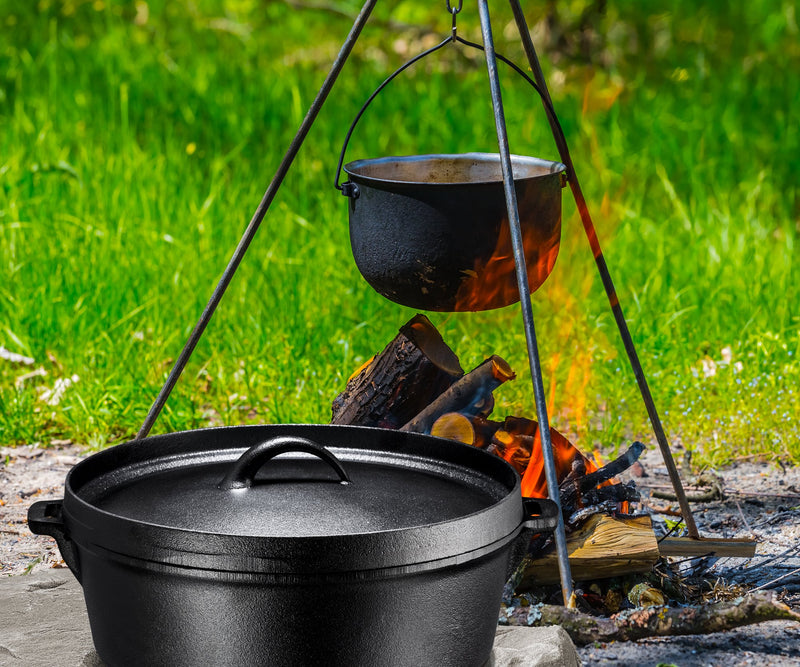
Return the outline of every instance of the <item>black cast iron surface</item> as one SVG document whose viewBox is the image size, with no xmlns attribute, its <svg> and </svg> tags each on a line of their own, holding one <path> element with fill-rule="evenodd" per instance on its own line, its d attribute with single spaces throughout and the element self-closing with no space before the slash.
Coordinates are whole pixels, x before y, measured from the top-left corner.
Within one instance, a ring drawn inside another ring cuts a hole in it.
<svg viewBox="0 0 800 667">
<path fill-rule="evenodd" d="M 428 155 L 380 158 L 350 162 L 345 168 L 351 182 L 357 185 L 357 195 L 349 198 L 350 239 L 354 258 L 360 272 L 373 288 L 388 299 L 410 307 L 438 311 L 476 311 L 503 307 L 519 301 L 499 156 L 494 154 L 469 153 L 457 155 Z M 561 189 L 564 164 L 529 157 L 513 156 L 515 182 L 528 264 L 528 276 L 531 290 L 537 289 L 549 275 L 557 258 L 561 228 Z"/>
<path fill-rule="evenodd" d="M 219 665 L 420 665 L 481 665 L 489 657 L 504 582 L 532 533 L 553 528 L 557 513 L 546 503 L 521 502 L 518 476 L 504 461 L 475 448 L 418 434 L 347 426 L 284 425 L 226 428 L 171 434 L 128 443 L 88 457 L 68 473 L 64 503 L 42 501 L 31 506 L 28 523 L 33 531 L 55 536 L 65 560 L 83 585 L 94 642 L 101 657 L 110 664 Z M 528 511 L 542 511 L 539 517 L 525 517 Z"/>
</svg>

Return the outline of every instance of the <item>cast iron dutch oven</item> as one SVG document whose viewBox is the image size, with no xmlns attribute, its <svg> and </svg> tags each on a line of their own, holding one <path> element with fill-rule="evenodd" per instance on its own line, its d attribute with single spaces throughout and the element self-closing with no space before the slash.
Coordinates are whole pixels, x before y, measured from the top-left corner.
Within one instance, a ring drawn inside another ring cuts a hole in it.
<svg viewBox="0 0 800 667">
<path fill-rule="evenodd" d="M 95 647 L 108 665 L 483 665 L 490 656 L 504 581 L 523 554 L 531 533 L 551 530 L 556 524 L 555 506 L 547 500 L 521 499 L 519 477 L 504 460 L 469 446 L 423 435 L 362 427 L 302 425 L 213 428 L 163 435 L 123 444 L 93 455 L 76 465 L 66 477 L 64 500 L 35 502 L 27 514 L 32 532 L 55 536 L 64 560 L 82 584 Z"/>
</svg>

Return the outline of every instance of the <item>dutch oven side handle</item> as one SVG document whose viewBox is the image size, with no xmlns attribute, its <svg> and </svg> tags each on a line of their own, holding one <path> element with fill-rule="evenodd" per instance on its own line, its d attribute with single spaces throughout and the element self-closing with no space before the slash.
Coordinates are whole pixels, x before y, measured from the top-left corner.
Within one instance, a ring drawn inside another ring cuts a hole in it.
<svg viewBox="0 0 800 667">
<path fill-rule="evenodd" d="M 78 581 L 82 584 L 78 553 L 73 540 L 68 536 L 63 519 L 63 499 L 56 500 L 38 501 L 31 505 L 28 511 L 28 526 L 32 533 L 52 536 L 55 539 L 63 559 Z"/>
<path fill-rule="evenodd" d="M 217 486 L 222 490 L 243 489 L 251 487 L 257 472 L 267 461 L 283 453 L 290 452 L 304 452 L 316 456 L 331 466 L 338 475 L 341 484 L 348 484 L 350 480 L 340 461 L 326 448 L 308 439 L 294 436 L 279 436 L 253 446 L 242 454 L 239 459 L 235 462 L 226 476 Z"/>
<path fill-rule="evenodd" d="M 537 532 L 550 532 L 556 528 L 558 521 L 558 507 L 555 502 L 549 499 L 523 497 L 523 511 L 526 518 L 522 523 L 525 529 Z"/>
<path fill-rule="evenodd" d="M 524 517 L 522 524 L 522 530 L 512 544 L 506 574 L 506 580 L 510 579 L 521 563 L 528 549 L 532 537 L 538 533 L 545 533 L 554 530 L 558 522 L 558 507 L 554 501 L 547 499 L 522 497 Z"/>
</svg>

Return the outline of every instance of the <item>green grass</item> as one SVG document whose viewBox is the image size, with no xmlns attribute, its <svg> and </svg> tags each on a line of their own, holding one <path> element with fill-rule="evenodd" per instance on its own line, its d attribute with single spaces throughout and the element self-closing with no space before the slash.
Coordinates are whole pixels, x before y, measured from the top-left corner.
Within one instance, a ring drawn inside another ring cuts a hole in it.
<svg viewBox="0 0 800 667">
<path fill-rule="evenodd" d="M 186 339 L 351 25 L 349 20 L 318 11 L 291 10 L 281 2 L 109 2 L 0 0 L 0 306 L 0 345 L 37 360 L 31 368 L 0 361 L 0 442 L 18 443 L 68 438 L 96 447 L 132 438 Z M 800 287 L 795 266 L 800 219 L 798 118 L 800 47 L 794 3 L 759 0 L 704 6 L 680 0 L 669 13 L 650 0 L 592 15 L 584 52 L 576 43 L 580 18 L 590 2 L 559 3 L 566 42 L 535 32 L 556 105 L 651 387 L 669 432 L 706 463 L 754 455 L 800 462 L 797 389 L 800 370 Z M 281 189 L 258 235 L 155 430 L 177 430 L 219 423 L 328 421 L 330 403 L 352 370 L 379 349 L 414 312 L 383 300 L 362 281 L 350 255 L 345 202 L 332 187 L 336 159 L 348 125 L 364 99 L 388 72 L 425 46 L 427 38 L 374 26 L 366 31 Z M 576 436 L 581 447 L 615 447 L 632 436 L 653 439 L 571 198 L 565 190 L 563 244 L 554 273 L 533 300 L 554 425 Z M 361 120 L 348 157 L 497 149 L 487 85 L 479 55 L 447 49 L 398 78 Z M 498 414 L 533 414 L 533 403 L 518 307 L 490 313 L 429 315 L 468 368 L 494 352 L 510 360 L 520 378 L 498 392 Z M 512 151 L 554 159 L 557 155 L 542 110 L 525 84 L 501 71 Z M 375 18 L 450 29 L 444 7 L 408 1 L 377 6 Z M 506 6 L 492 7 L 498 50 L 523 63 Z M 467 2 L 458 22 L 463 35 L 480 41 L 476 8 Z M 47 405 L 39 392 L 77 374 L 58 405 Z M 532 24 L 544 15 L 546 2 L 525 3 Z M 47 374 L 22 381 L 19 376 L 40 367 Z M 338 5 L 355 13 L 355 2 Z"/>
</svg>

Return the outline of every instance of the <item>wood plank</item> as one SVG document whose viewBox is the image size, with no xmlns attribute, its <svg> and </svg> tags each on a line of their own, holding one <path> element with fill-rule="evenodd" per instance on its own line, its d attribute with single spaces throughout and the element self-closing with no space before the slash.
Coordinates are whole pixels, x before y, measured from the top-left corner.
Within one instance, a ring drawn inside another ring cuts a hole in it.
<svg viewBox="0 0 800 667">
<path fill-rule="evenodd" d="M 614 517 L 600 514 L 592 517 L 577 531 L 567 536 L 567 549 L 573 578 L 578 581 L 599 579 L 650 571 L 659 558 L 659 550 L 649 517 Z M 537 585 L 557 583 L 559 579 L 557 558 L 552 547 L 548 552 L 533 560 L 526 570 L 519 590 Z"/>
<path fill-rule="evenodd" d="M 733 557 L 750 558 L 755 555 L 757 541 L 746 538 L 702 538 L 696 539 L 688 537 L 668 537 L 661 540 L 658 544 L 659 553 L 663 556 L 687 556 L 685 557 L 712 555 L 720 557 Z"/>
</svg>

